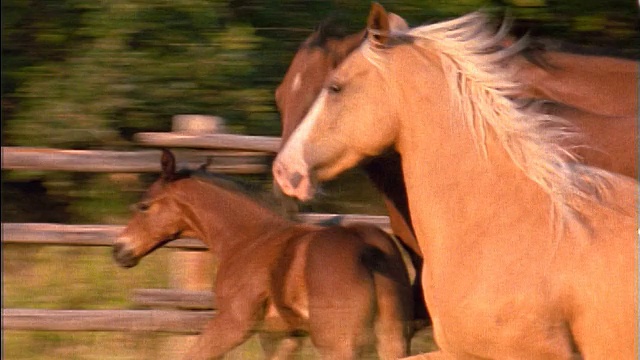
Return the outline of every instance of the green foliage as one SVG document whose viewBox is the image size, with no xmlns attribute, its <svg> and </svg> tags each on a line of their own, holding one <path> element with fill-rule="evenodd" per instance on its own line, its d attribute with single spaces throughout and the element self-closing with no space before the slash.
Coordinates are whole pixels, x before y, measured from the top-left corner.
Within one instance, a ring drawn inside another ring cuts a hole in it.
<svg viewBox="0 0 640 360">
<path fill-rule="evenodd" d="M 127 136 L 136 131 L 169 130 L 171 116 L 183 113 L 214 113 L 218 115 L 231 115 L 231 120 L 238 119 L 248 108 L 237 105 L 254 66 L 255 57 L 251 56 L 257 40 L 251 27 L 238 23 L 233 26 L 221 26 L 223 11 L 218 4 L 206 1 L 111 1 L 90 6 L 74 5 L 82 10 L 76 32 L 84 41 L 75 42 L 70 36 L 58 40 L 59 53 L 66 54 L 62 60 L 44 57 L 36 63 L 27 65 L 14 73 L 20 85 L 12 95 L 20 105 L 20 110 L 7 123 L 5 138 L 13 145 L 47 146 L 71 148 L 84 148 L 122 145 Z M 56 35 L 45 31 L 32 35 L 47 38 Z M 41 132 L 47 137 L 33 137 Z"/>
</svg>

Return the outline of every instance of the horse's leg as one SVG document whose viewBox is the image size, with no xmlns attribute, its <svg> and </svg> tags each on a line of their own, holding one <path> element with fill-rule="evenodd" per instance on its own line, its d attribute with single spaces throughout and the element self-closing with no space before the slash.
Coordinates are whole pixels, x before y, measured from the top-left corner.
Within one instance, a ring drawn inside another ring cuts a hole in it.
<svg viewBox="0 0 640 360">
<path fill-rule="evenodd" d="M 375 321 L 375 332 L 377 343 L 378 354 L 381 360 L 394 359 L 398 359 L 407 356 L 410 352 L 410 340 L 414 331 L 411 322 L 413 306 L 411 299 L 412 296 L 409 284 L 402 284 L 399 280 L 403 274 L 401 273 L 392 278 L 387 274 L 374 273 L 375 290 L 376 294 L 378 311 Z"/>
<path fill-rule="evenodd" d="M 252 330 L 256 324 L 258 316 L 258 307 L 253 304 L 241 303 L 223 307 L 220 311 L 206 326 L 194 346 L 190 348 L 184 359 L 187 360 L 201 360 L 216 359 L 220 357 L 245 341 L 253 334 Z"/>
<path fill-rule="evenodd" d="M 374 278 L 377 296 L 378 312 L 375 322 L 375 333 L 377 341 L 377 346 L 378 354 L 381 360 L 399 359 L 410 354 L 410 334 L 412 331 L 407 311 L 412 305 L 401 303 L 405 299 L 409 299 L 410 293 L 410 289 L 406 289 L 406 293 L 397 289 L 397 285 L 394 281 L 380 274 L 375 274 Z"/>
<path fill-rule="evenodd" d="M 290 336 L 286 333 L 279 333 L 263 332 L 258 335 L 258 337 L 262 346 L 266 359 L 273 360 L 290 359 L 294 354 L 302 345 L 302 339 L 298 337 Z"/>
<path fill-rule="evenodd" d="M 341 360 L 357 358 L 363 352 L 366 345 L 373 343 L 373 327 L 377 314 L 377 308 L 375 284 L 371 269 L 365 264 L 363 251 L 369 249 L 355 234 L 331 228 L 314 234 L 307 250 L 307 262 L 305 272 L 305 281 L 308 289 L 309 309 L 309 333 L 312 342 L 323 359 Z"/>
<path fill-rule="evenodd" d="M 358 304 L 360 306 L 354 306 L 353 297 L 363 299 L 359 294 L 354 296 L 354 292 L 359 293 L 357 288 L 344 303 L 336 302 L 330 307 L 322 309 L 317 309 L 310 311 L 310 333 L 311 341 L 318 351 L 322 359 L 341 360 L 349 360 L 358 358 L 365 345 L 370 341 L 371 332 L 369 327 L 374 309 L 370 295 L 366 294 L 367 302 Z M 335 296 L 335 293 L 330 295 Z"/>
</svg>

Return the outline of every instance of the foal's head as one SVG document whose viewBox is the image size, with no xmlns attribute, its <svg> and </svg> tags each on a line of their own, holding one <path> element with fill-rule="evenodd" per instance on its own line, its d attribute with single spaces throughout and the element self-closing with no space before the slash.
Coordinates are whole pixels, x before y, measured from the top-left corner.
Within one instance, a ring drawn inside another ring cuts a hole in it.
<svg viewBox="0 0 640 360">
<path fill-rule="evenodd" d="M 142 200 L 134 205 L 132 218 L 113 244 L 113 255 L 116 262 L 123 267 L 134 267 L 141 258 L 166 242 L 176 239 L 186 228 L 186 224 L 180 208 L 171 193 L 174 182 L 181 177 L 175 172 L 175 159 L 172 153 L 167 150 L 163 150 L 161 162 L 162 170 L 161 176 L 152 184 L 143 196 Z"/>
</svg>

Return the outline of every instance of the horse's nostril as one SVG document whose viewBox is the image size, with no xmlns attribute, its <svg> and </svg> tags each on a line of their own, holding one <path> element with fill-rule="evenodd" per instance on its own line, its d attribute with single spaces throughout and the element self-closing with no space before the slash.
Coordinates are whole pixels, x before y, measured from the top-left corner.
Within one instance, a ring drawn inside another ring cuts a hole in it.
<svg viewBox="0 0 640 360">
<path fill-rule="evenodd" d="M 300 184 L 303 178 L 302 174 L 298 173 L 300 172 L 296 172 L 291 176 L 290 180 L 291 184 L 295 190 L 296 187 L 297 189 Z"/>
</svg>

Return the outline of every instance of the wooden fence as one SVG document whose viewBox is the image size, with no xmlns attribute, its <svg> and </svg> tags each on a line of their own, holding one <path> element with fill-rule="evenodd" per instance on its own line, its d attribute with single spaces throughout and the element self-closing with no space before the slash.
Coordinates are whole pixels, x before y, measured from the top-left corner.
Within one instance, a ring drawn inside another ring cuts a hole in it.
<svg viewBox="0 0 640 360">
<path fill-rule="evenodd" d="M 138 289 L 132 295 L 132 304 L 145 310 L 55 310 L 33 309 L 3 309 L 3 330 L 96 331 L 146 331 L 191 334 L 198 333 L 206 321 L 212 316 L 215 305 L 210 291 L 194 291 L 171 289 Z M 270 161 L 280 145 L 280 138 L 222 134 L 204 135 L 169 133 L 139 133 L 135 138 L 142 146 L 178 148 L 175 152 L 179 165 L 195 169 L 206 162 L 209 170 L 235 174 L 257 174 L 269 171 Z M 88 172 L 138 173 L 159 171 L 160 150 L 118 151 L 92 150 L 69 150 L 21 147 L 2 147 L 2 170 L 26 170 Z M 123 226 L 107 225 L 78 225 L 35 223 L 2 223 L 2 244 L 29 244 L 75 246 L 110 246 Z M 300 221 L 319 224 L 348 224 L 356 222 L 369 222 L 389 231 L 389 221 L 386 216 L 323 214 L 299 214 Z M 179 239 L 164 246 L 171 248 L 200 251 L 207 248 L 197 239 Z"/>
</svg>

